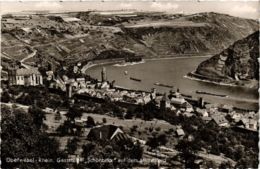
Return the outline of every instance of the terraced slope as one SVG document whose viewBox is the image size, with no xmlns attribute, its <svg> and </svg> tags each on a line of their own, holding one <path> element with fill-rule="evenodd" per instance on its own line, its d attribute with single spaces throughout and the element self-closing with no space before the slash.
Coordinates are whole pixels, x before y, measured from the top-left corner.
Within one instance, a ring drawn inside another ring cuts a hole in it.
<svg viewBox="0 0 260 169">
<path fill-rule="evenodd" d="M 108 18 L 113 21 L 113 25 L 106 25 L 107 19 L 100 19 L 94 22 L 90 20 L 96 17 L 89 17 L 88 19 L 77 22 L 70 23 L 58 21 L 51 19 L 46 16 L 33 16 L 29 19 L 25 20 L 15 20 L 11 18 L 7 21 L 2 20 L 2 35 L 1 46 L 3 54 L 14 60 L 27 62 L 32 65 L 39 65 L 43 67 L 49 64 L 57 66 L 61 64 L 73 64 L 80 61 L 85 62 L 97 59 L 123 58 L 135 55 L 146 57 L 173 57 L 181 55 L 193 55 L 213 53 L 218 53 L 230 45 L 237 40 L 243 38 L 258 29 L 258 23 L 253 20 L 239 18 L 221 14 L 211 13 L 201 13 L 199 14 L 185 16 L 181 15 L 172 16 L 160 15 L 156 16 L 148 14 L 128 19 Z M 24 60 L 23 59 L 33 54 L 36 50 L 36 54 L 32 58 Z M 74 14 L 76 17 L 81 15 Z M 89 15 L 88 11 L 85 15 Z"/>
</svg>

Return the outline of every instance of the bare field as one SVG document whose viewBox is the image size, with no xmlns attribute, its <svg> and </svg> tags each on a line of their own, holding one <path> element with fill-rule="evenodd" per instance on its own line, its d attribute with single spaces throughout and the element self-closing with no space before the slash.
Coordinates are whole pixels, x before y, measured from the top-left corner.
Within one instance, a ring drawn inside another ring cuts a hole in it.
<svg viewBox="0 0 260 169">
<path fill-rule="evenodd" d="M 135 23 L 129 24 L 124 26 L 127 28 L 134 28 L 151 27 L 203 27 L 207 25 L 206 23 L 196 23 L 189 21 L 155 21 L 147 22 L 144 21 Z"/>
</svg>

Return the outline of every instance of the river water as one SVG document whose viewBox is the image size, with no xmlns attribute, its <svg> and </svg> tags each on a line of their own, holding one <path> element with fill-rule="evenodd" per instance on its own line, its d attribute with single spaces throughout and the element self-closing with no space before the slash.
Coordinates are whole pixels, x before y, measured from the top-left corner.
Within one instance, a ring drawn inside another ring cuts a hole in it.
<svg viewBox="0 0 260 169">
<path fill-rule="evenodd" d="M 170 59 L 150 60 L 145 60 L 145 63 L 126 66 L 115 66 L 115 64 L 109 64 L 97 66 L 88 69 L 86 73 L 95 78 L 101 79 L 101 71 L 103 66 L 106 67 L 107 77 L 109 81 L 115 80 L 115 84 L 121 86 L 128 88 L 134 89 L 145 90 L 149 91 L 153 88 L 155 88 L 160 92 L 169 92 L 169 88 L 154 85 L 155 81 L 156 82 L 169 85 L 173 85 L 175 89 L 179 88 L 182 93 L 190 95 L 194 97 L 199 97 L 203 96 L 207 102 L 229 104 L 233 105 L 237 107 L 251 109 L 258 109 L 258 94 L 257 90 L 253 89 L 238 87 L 223 86 L 206 82 L 191 80 L 183 77 L 188 73 L 196 69 L 199 64 L 203 61 L 207 59 L 207 57 L 196 57 L 194 58 L 174 58 Z M 221 94 L 228 95 L 228 97 L 222 97 L 196 94 L 195 90 L 198 90 L 217 94 Z M 128 79 L 131 77 L 137 78 L 143 80 L 140 82 L 135 81 Z M 126 76 L 125 71 L 128 71 Z"/>
</svg>

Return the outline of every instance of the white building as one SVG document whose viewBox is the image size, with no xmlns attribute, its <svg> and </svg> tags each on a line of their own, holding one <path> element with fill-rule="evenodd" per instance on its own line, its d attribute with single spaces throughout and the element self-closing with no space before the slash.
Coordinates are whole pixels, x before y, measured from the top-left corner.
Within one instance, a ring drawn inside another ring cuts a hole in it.
<svg viewBox="0 0 260 169">
<path fill-rule="evenodd" d="M 13 69 L 8 71 L 8 80 L 10 85 L 18 85 L 33 86 L 42 85 L 43 83 L 43 79 L 41 74 L 38 70 L 37 68 L 26 69 L 22 68 L 24 69 Z"/>
</svg>

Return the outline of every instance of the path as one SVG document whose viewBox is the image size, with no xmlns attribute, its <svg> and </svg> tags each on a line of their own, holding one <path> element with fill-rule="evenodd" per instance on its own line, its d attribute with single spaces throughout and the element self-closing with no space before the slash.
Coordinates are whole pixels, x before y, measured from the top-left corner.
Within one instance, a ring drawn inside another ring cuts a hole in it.
<svg viewBox="0 0 260 169">
<path fill-rule="evenodd" d="M 28 59 L 29 59 L 35 56 L 37 52 L 37 49 L 36 51 L 34 48 L 33 53 L 29 54 L 28 56 L 24 58 L 20 61 L 21 63 Z"/>
</svg>

